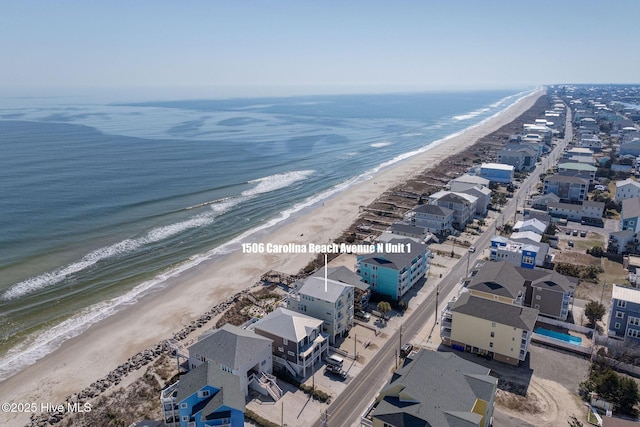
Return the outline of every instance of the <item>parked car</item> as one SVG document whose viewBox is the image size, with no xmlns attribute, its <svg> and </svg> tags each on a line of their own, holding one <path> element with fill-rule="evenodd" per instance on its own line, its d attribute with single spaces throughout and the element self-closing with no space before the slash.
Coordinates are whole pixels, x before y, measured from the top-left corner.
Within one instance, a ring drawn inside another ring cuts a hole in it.
<svg viewBox="0 0 640 427">
<path fill-rule="evenodd" d="M 475 246 L 471 246 L 469 249 L 470 254 L 471 253 L 475 253 L 476 249 Z"/>
<path fill-rule="evenodd" d="M 340 367 L 333 365 L 327 365 L 325 369 L 325 371 L 338 376 L 344 379 L 347 377 L 347 372 L 340 368 Z"/>
<path fill-rule="evenodd" d="M 568 227 L 565 231 L 566 236 L 567 235 L 571 235 L 571 231 Z"/>
<path fill-rule="evenodd" d="M 573 240 L 569 240 L 568 242 L 568 246 L 570 247 L 574 247 L 574 242 Z"/>
<path fill-rule="evenodd" d="M 401 347 L 400 354 L 403 358 L 404 357 L 408 356 L 411 352 L 413 349 L 413 344 L 409 343 L 406 343 Z"/>
<path fill-rule="evenodd" d="M 585 230 L 581 230 L 580 233 L 580 237 L 586 237 L 587 232 Z"/>
<path fill-rule="evenodd" d="M 355 311 L 354 316 L 356 319 L 367 322 L 370 320 L 370 314 L 362 310 L 358 310 L 360 311 Z"/>
<path fill-rule="evenodd" d="M 574 235 L 572 236 L 577 236 L 578 234 L 578 230 L 576 229 L 574 229 L 572 233 Z"/>
</svg>

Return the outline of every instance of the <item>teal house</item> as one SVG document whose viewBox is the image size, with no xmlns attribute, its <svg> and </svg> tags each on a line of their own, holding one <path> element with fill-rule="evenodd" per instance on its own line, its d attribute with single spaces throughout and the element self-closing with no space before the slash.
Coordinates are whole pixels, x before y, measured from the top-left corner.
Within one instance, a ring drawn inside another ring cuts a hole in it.
<svg viewBox="0 0 640 427">
<path fill-rule="evenodd" d="M 180 380 L 169 387 L 162 392 L 161 399 L 165 424 L 171 427 L 212 427 L 216 426 L 233 427 L 244 427 L 245 397 L 240 385 L 240 381 L 238 377 L 229 372 L 225 371 L 223 366 L 212 362 L 206 362 L 183 375 Z"/>
<path fill-rule="evenodd" d="M 419 281 L 424 278 L 429 269 L 429 262 L 430 252 L 427 245 L 421 244 L 409 239 L 393 239 L 389 243 L 377 246 L 381 249 L 371 254 L 358 256 L 356 267 L 359 271 L 362 281 L 370 285 L 372 291 L 398 300 Z"/>
</svg>

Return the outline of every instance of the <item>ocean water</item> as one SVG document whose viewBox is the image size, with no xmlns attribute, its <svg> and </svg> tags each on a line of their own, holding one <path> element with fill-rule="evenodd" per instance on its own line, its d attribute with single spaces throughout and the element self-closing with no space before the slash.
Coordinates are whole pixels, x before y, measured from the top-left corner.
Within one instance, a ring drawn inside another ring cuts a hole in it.
<svg viewBox="0 0 640 427">
<path fill-rule="evenodd" d="M 497 114 L 530 91 L 506 90 L 378 95 L 314 96 L 279 98 L 174 101 L 137 103 L 99 102 L 86 98 L 5 98 L 0 104 L 0 380 L 12 375 L 58 347 L 99 320 L 109 316 L 203 260 L 234 250 L 239 243 L 274 225 L 389 166 L 395 164 Z"/>
</svg>

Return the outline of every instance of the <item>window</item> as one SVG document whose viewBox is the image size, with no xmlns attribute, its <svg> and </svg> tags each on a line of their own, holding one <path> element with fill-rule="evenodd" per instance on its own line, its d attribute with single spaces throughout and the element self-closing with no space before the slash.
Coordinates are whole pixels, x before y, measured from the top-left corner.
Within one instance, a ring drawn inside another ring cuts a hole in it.
<svg viewBox="0 0 640 427">
<path fill-rule="evenodd" d="M 618 322 L 616 322 L 614 326 L 615 329 L 620 329 L 621 324 Z"/>
<path fill-rule="evenodd" d="M 541 308 L 540 307 L 539 304 L 535 304 L 534 308 L 537 309 Z"/>
<path fill-rule="evenodd" d="M 494 322 L 492 322 L 491 326 L 494 327 L 496 326 L 496 323 Z"/>
<path fill-rule="evenodd" d="M 282 353 L 284 353 L 284 351 L 283 347 L 278 347 L 278 351 Z"/>
<path fill-rule="evenodd" d="M 495 337 L 495 332 L 493 331 L 491 331 L 491 334 L 490 334 L 492 338 Z"/>
<path fill-rule="evenodd" d="M 522 262 L 525 264 L 531 265 L 535 264 L 535 260 L 533 257 L 529 256 L 523 256 L 522 258 Z"/>
<path fill-rule="evenodd" d="M 493 348 L 493 342 L 490 342 L 489 345 L 490 348 Z"/>
<path fill-rule="evenodd" d="M 640 331 L 632 329 L 628 329 L 627 334 L 627 335 L 631 337 L 638 338 L 640 337 Z"/>
<path fill-rule="evenodd" d="M 208 390 L 203 390 L 198 392 L 198 397 L 201 398 L 205 398 L 210 396 L 210 391 Z"/>
<path fill-rule="evenodd" d="M 616 311 L 616 318 L 620 319 L 623 318 L 624 318 L 624 312 L 618 311 Z"/>
<path fill-rule="evenodd" d="M 182 409 L 186 409 L 188 405 L 187 403 L 181 403 L 181 405 L 180 405 Z"/>
<path fill-rule="evenodd" d="M 286 345 L 284 346 L 288 345 L 288 339 L 284 338 L 283 339 L 283 345 Z"/>
<path fill-rule="evenodd" d="M 187 422 L 189 421 L 189 416 L 183 416 L 182 419 L 182 421 Z"/>
<path fill-rule="evenodd" d="M 295 356 L 295 353 L 291 351 L 288 351 L 288 355 L 291 356 Z"/>
<path fill-rule="evenodd" d="M 537 294 L 539 295 L 536 295 L 536 300 L 541 300 L 541 295 Z"/>
<path fill-rule="evenodd" d="M 620 300 L 618 300 L 617 303 L 617 307 L 624 308 L 626 308 L 626 301 Z"/>
<path fill-rule="evenodd" d="M 266 360 L 264 360 L 261 362 L 261 366 L 264 366 L 266 364 Z"/>
<path fill-rule="evenodd" d="M 629 318 L 628 323 L 629 325 L 640 326 L 640 318 L 630 317 Z"/>
</svg>

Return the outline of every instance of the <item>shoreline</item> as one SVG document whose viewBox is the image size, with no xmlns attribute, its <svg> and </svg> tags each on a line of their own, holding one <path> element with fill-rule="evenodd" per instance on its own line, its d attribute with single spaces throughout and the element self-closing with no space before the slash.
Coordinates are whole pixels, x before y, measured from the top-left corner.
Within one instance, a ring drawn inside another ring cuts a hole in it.
<svg viewBox="0 0 640 427">
<path fill-rule="evenodd" d="M 163 288 L 151 291 L 134 304 L 91 326 L 83 333 L 64 342 L 61 347 L 4 381 L 0 391 L 3 402 L 58 402 L 86 387 L 137 352 L 170 337 L 179 329 L 216 304 L 253 285 L 263 273 L 271 269 L 295 274 L 316 256 L 312 254 L 242 254 L 240 250 L 209 259 L 169 279 Z M 254 235 L 259 242 L 281 244 L 328 243 L 338 236 L 360 216 L 359 207 L 368 205 L 386 191 L 433 166 L 443 159 L 473 144 L 480 138 L 502 127 L 530 108 L 544 92 L 540 90 L 522 98 L 502 112 L 420 153 L 379 170 L 372 177 L 329 196 L 322 205 L 318 202 L 293 214 L 284 221 Z M 0 422 L 27 423 L 29 414 L 3 414 Z"/>
</svg>

